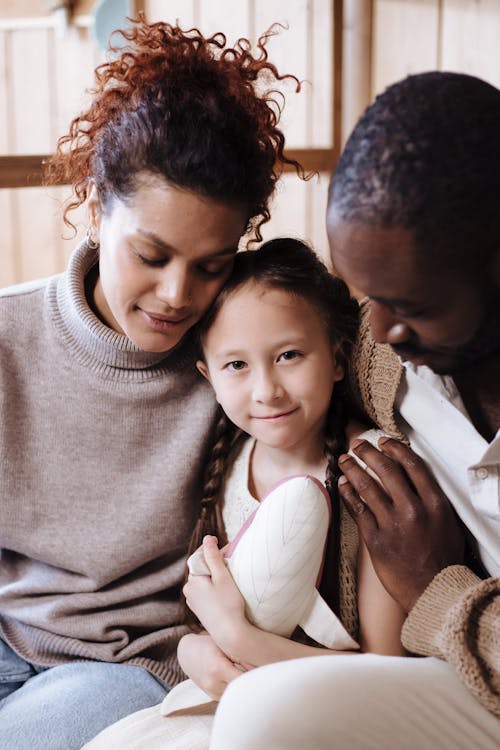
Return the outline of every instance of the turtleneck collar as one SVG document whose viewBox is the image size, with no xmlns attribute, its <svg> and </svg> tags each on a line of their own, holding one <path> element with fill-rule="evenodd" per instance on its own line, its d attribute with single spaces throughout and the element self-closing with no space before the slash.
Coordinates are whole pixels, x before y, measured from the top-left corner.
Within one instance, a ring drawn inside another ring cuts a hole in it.
<svg viewBox="0 0 500 750">
<path fill-rule="evenodd" d="M 85 278 L 98 261 L 98 250 L 90 248 L 85 240 L 72 253 L 66 272 L 57 278 L 56 285 L 52 287 L 53 309 L 57 326 L 64 339 L 78 359 L 94 369 L 119 378 L 121 370 L 126 379 L 145 380 L 160 376 L 162 372 L 181 369 L 194 362 L 194 352 L 193 337 L 188 335 L 173 349 L 167 352 L 147 352 L 140 349 L 125 335 L 111 329 L 100 321 L 90 307 L 85 295 Z"/>
</svg>

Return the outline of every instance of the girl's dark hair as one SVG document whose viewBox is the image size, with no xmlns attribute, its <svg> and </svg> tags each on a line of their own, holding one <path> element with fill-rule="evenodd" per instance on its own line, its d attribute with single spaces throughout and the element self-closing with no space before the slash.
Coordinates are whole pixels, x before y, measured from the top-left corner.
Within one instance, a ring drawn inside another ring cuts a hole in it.
<svg viewBox="0 0 500 750">
<path fill-rule="evenodd" d="M 344 379 L 335 385 L 326 421 L 325 438 L 325 450 L 328 460 L 325 483 L 332 502 L 333 518 L 324 571 L 338 569 L 339 520 L 340 500 L 338 496 L 339 456 L 347 450 L 346 427 L 349 417 L 360 416 L 350 392 L 349 381 L 350 354 L 357 335 L 359 323 L 359 304 L 351 295 L 347 286 L 341 279 L 332 275 L 310 247 L 296 239 L 280 238 L 265 243 L 256 251 L 241 252 L 236 255 L 233 273 L 212 306 L 199 325 L 200 340 L 202 345 L 204 335 L 214 323 L 226 300 L 248 283 L 283 290 L 306 300 L 315 308 L 327 331 L 332 343 L 339 343 L 338 355 L 345 369 Z M 222 488 L 230 455 L 243 433 L 220 410 L 213 447 L 207 467 L 201 503 L 201 512 L 190 543 L 190 553 L 200 545 L 205 534 L 215 534 L 222 545 L 227 541 L 221 512 Z M 338 594 L 335 576 L 325 577 L 320 589 L 331 606 L 338 611 Z"/>
<path fill-rule="evenodd" d="M 59 139 L 56 153 L 45 165 L 46 183 L 72 182 L 74 194 L 63 215 L 68 225 L 67 213 L 87 200 L 91 186 L 95 184 L 104 209 L 114 196 L 126 200 L 137 187 L 137 177 L 142 171 L 158 175 L 174 185 L 222 201 L 243 206 L 257 239 L 261 239 L 260 226 L 270 218 L 268 203 L 285 164 L 292 165 L 301 177 L 306 178 L 300 164 L 284 155 L 284 135 L 278 127 L 283 96 L 272 88 L 278 80 L 291 79 L 299 91 L 301 83 L 293 76 L 280 74 L 267 57 L 266 42 L 276 32 L 274 26 L 258 40 L 255 54 L 248 39 L 240 38 L 234 48 L 226 47 L 226 39 L 222 32 L 206 38 L 196 29 L 186 31 L 167 23 L 147 24 L 141 19 L 133 22 L 131 28 L 119 32 L 128 42 L 117 58 L 99 66 L 95 72 L 95 86 L 89 108 L 71 122 L 68 134 Z"/>
</svg>

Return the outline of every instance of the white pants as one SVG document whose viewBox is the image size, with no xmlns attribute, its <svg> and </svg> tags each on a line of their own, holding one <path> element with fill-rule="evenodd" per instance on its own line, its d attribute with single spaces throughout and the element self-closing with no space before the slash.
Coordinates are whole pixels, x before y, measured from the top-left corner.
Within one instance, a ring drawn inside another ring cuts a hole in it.
<svg viewBox="0 0 500 750">
<path fill-rule="evenodd" d="M 432 658 L 416 659 L 393 657 L 383 657 L 369 654 L 357 656 L 321 656 L 278 663 L 251 671 L 237 678 L 226 690 L 216 713 L 209 750 L 498 750 L 500 746 L 500 719 L 487 711 L 475 700 L 459 680 L 453 668 L 442 661 Z"/>
</svg>

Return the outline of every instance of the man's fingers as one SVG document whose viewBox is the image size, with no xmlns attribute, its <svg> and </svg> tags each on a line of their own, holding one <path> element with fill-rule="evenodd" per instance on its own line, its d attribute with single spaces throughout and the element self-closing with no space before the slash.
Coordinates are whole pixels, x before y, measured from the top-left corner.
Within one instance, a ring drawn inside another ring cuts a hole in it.
<svg viewBox="0 0 500 750">
<path fill-rule="evenodd" d="M 430 470 L 422 459 L 410 448 L 400 441 L 388 437 L 384 437 L 379 440 L 379 446 L 383 453 L 388 456 L 390 460 L 398 463 L 404 470 L 406 474 L 411 481 L 420 497 L 425 502 L 431 502 L 437 500 L 441 501 L 443 496 L 442 491 Z"/>
<path fill-rule="evenodd" d="M 376 518 L 370 509 L 363 501 L 345 476 L 341 476 L 338 483 L 338 487 L 339 493 L 348 511 L 357 524 L 363 536 L 368 535 L 377 528 Z"/>
<path fill-rule="evenodd" d="M 384 519 L 392 507 L 392 502 L 391 498 L 385 491 L 381 484 L 364 469 L 358 463 L 353 457 L 346 454 L 339 457 L 339 468 L 347 479 L 352 489 L 362 501 L 363 503 L 367 505 L 376 518 L 379 523 Z M 362 509 L 358 505 L 358 511 Z"/>
<path fill-rule="evenodd" d="M 401 464 L 396 458 L 389 454 L 378 449 L 369 442 L 364 440 L 356 441 L 352 442 L 352 449 L 356 456 L 360 458 L 377 478 L 393 502 L 398 499 L 404 499 L 407 503 L 414 504 L 417 500 L 412 481 L 410 477 L 404 470 Z"/>
</svg>

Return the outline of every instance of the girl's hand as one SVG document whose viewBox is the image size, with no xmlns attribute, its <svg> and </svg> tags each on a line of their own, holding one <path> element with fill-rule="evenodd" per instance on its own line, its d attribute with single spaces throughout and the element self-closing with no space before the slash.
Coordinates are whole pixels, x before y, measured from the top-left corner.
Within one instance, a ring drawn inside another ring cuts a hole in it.
<svg viewBox="0 0 500 750">
<path fill-rule="evenodd" d="M 189 633 L 180 640 L 177 653 L 179 662 L 185 673 L 203 690 L 215 700 L 219 700 L 227 685 L 234 679 L 241 674 L 241 669 L 235 666 L 218 647 L 208 634 L 197 634 Z"/>
<path fill-rule="evenodd" d="M 222 551 L 218 549 L 216 537 L 206 535 L 203 541 L 203 554 L 211 575 L 190 575 L 183 589 L 187 604 L 198 618 L 204 627 L 223 651 L 228 654 L 225 644 L 232 643 L 234 639 L 236 630 L 248 624 L 245 615 L 245 606 L 243 598 L 223 560 Z"/>
</svg>

